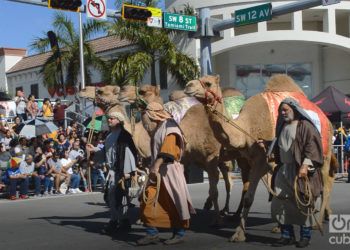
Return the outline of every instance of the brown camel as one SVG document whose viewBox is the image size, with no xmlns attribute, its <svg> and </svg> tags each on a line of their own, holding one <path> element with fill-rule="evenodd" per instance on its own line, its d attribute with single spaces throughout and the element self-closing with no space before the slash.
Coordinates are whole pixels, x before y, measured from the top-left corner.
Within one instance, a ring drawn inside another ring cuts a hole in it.
<svg viewBox="0 0 350 250">
<path fill-rule="evenodd" d="M 253 202 L 257 186 L 259 181 L 267 172 L 268 168 L 265 152 L 257 145 L 256 140 L 261 139 L 271 141 L 275 135 L 275 123 L 272 119 L 271 112 L 263 93 L 271 93 L 276 92 L 303 93 L 301 89 L 296 85 L 292 79 L 285 75 L 275 75 L 267 84 L 265 92 L 256 95 L 248 99 L 242 108 L 238 118 L 233 121 L 236 127 L 233 126 L 216 115 L 215 111 L 223 113 L 224 107 L 220 101 L 223 95 L 219 83 L 220 80 L 218 76 L 207 76 L 188 82 L 185 89 L 185 93 L 195 97 L 208 106 L 207 110 L 211 126 L 217 139 L 227 148 L 239 150 L 243 156 L 247 159 L 251 168 L 249 176 L 249 188 L 244 197 L 243 210 L 240 223 L 230 241 L 245 241 L 245 223 L 251 206 Z M 332 146 L 331 137 L 332 130 L 330 124 L 329 135 L 330 139 L 326 142 L 328 149 L 322 169 L 324 184 L 323 200 L 319 218 L 323 218 L 326 208 L 330 214 L 329 200 L 334 181 L 333 172 L 334 160 L 331 164 L 331 148 Z"/>
<path fill-rule="evenodd" d="M 187 143 L 185 153 L 182 160 L 185 166 L 191 166 L 192 163 L 208 172 L 209 184 L 209 197 L 206 202 L 204 208 L 209 209 L 213 203 L 216 216 L 214 224 L 220 224 L 218 200 L 218 193 L 217 186 L 219 178 L 218 165 L 225 181 L 226 191 L 226 199 L 225 206 L 221 213 L 229 212 L 229 205 L 231 186 L 231 179 L 228 172 L 228 163 L 223 161 L 237 159 L 242 170 L 242 178 L 244 183 L 243 194 L 247 190 L 248 182 L 246 177 L 248 172 L 246 161 L 235 152 L 231 152 L 231 154 L 227 154 L 225 149 L 221 147 L 221 145 L 215 138 L 211 128 L 210 128 L 207 116 L 203 104 L 196 104 L 187 110 L 185 115 L 179 124 L 184 134 Z M 119 100 L 131 103 L 142 100 L 147 103 L 156 101 L 163 104 L 163 100 L 160 96 L 159 88 L 149 85 L 143 85 L 138 89 L 134 86 L 124 86 L 119 95 Z M 171 93 L 170 97 L 173 101 L 186 96 L 181 90 Z M 228 90 L 227 93 L 231 95 L 242 95 L 237 91 Z M 240 214 L 243 202 L 241 202 L 235 214 Z M 164 105 L 167 106 L 170 102 Z"/>
<path fill-rule="evenodd" d="M 107 86 L 95 88 L 94 86 L 88 86 L 78 94 L 82 97 L 87 98 L 92 100 L 95 99 L 98 106 L 106 112 L 111 111 L 118 111 L 123 113 L 127 119 L 124 123 L 124 126 L 127 131 L 132 134 L 135 145 L 140 155 L 144 159 L 149 159 L 151 154 L 150 147 L 150 138 L 147 132 L 144 128 L 141 122 L 138 122 L 133 125 L 128 118 L 124 106 L 119 103 L 118 99 L 120 88 L 117 86 L 111 85 L 107 85 Z"/>
</svg>

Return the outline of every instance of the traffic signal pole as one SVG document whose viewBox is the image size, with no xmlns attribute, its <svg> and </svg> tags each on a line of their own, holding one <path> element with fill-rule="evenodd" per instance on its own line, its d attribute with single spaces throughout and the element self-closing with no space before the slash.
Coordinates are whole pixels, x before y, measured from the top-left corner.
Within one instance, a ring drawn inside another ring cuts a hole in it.
<svg viewBox="0 0 350 250">
<path fill-rule="evenodd" d="M 6 1 L 22 3 L 27 4 L 39 6 L 48 8 L 48 1 L 46 0 L 6 0 Z M 107 16 L 113 18 L 117 18 L 121 17 L 121 15 L 120 11 L 115 10 L 111 9 L 107 9 L 106 12 Z M 79 11 L 81 13 L 86 13 L 86 7 L 83 3 Z"/>
</svg>

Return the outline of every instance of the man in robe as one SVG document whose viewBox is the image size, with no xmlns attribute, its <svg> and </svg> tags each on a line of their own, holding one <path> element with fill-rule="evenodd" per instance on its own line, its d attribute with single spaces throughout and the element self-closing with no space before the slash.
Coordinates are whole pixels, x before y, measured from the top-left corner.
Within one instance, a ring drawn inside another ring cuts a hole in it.
<svg viewBox="0 0 350 250">
<path fill-rule="evenodd" d="M 321 138 L 320 133 L 313 121 L 305 110 L 301 108 L 297 101 L 291 98 L 286 98 L 280 103 L 276 129 L 276 138 L 271 146 L 273 149 L 275 161 L 277 165 L 274 171 L 272 185 L 277 195 L 273 197 L 271 205 L 271 212 L 273 220 L 279 223 L 281 227 L 281 238 L 271 246 L 277 247 L 296 244 L 297 247 L 303 248 L 309 245 L 311 237 L 311 229 L 315 222 L 309 208 L 300 206 L 296 200 L 295 194 L 298 193 L 302 197 L 303 184 L 302 180 L 308 177 L 311 186 L 312 194 L 312 204 L 315 204 L 317 197 L 321 194 L 322 186 L 320 168 L 323 164 L 323 155 Z M 300 240 L 296 243 L 293 225 L 300 225 Z M 297 190 L 294 189 L 294 181 L 297 181 Z"/>
<path fill-rule="evenodd" d="M 180 162 L 184 147 L 183 136 L 180 129 L 176 123 L 164 109 L 162 105 L 158 103 L 153 102 L 147 105 L 146 109 L 143 113 L 142 117 L 145 128 L 151 136 L 152 163 L 149 176 L 149 181 L 145 188 L 145 194 L 141 202 L 141 219 L 146 227 L 146 236 L 136 242 L 139 245 L 155 244 L 159 241 L 158 228 L 171 228 L 173 231 L 173 237 L 163 242 L 168 245 L 182 243 L 185 231 L 189 226 L 190 213 L 195 213 L 187 187 L 184 175 L 184 170 L 183 166 Z"/>
</svg>

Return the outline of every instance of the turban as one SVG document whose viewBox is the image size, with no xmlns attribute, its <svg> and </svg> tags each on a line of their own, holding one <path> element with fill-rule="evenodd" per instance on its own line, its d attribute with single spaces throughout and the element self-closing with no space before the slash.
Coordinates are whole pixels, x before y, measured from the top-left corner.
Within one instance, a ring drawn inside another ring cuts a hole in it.
<svg viewBox="0 0 350 250">
<path fill-rule="evenodd" d="M 167 111 L 165 111 L 163 106 L 159 103 L 155 102 L 152 102 L 148 104 L 145 111 L 149 118 L 154 121 L 164 121 L 172 117 L 171 116 Z"/>
<path fill-rule="evenodd" d="M 113 112 L 108 113 L 108 117 L 112 117 L 117 119 L 121 122 L 123 122 L 125 120 L 125 116 L 120 112 L 115 111 Z"/>
</svg>

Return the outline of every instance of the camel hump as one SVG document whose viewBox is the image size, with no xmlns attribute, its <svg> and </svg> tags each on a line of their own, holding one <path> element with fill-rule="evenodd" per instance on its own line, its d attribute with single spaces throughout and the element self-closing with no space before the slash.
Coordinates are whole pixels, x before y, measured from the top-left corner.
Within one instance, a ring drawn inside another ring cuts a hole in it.
<svg viewBox="0 0 350 250">
<path fill-rule="evenodd" d="M 302 93 L 305 95 L 302 89 L 296 84 L 292 78 L 285 74 L 277 74 L 273 76 L 272 76 L 266 84 L 265 90 L 263 91 L 276 92 L 297 92 Z"/>
</svg>

